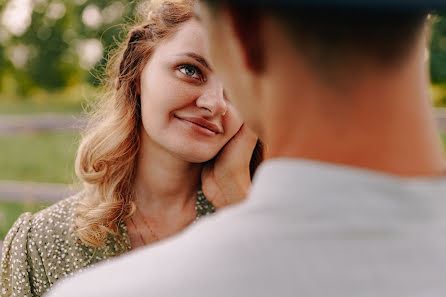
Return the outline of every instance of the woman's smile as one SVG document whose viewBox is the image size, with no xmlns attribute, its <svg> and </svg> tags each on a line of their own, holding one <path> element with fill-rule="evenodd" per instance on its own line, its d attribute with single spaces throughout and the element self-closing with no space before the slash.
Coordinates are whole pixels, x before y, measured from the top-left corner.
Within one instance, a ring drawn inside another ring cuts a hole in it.
<svg viewBox="0 0 446 297">
<path fill-rule="evenodd" d="M 209 121 L 202 118 L 196 117 L 180 117 L 175 115 L 174 117 L 179 120 L 186 126 L 194 131 L 206 136 L 215 136 L 223 133 L 222 129 L 217 125 Z"/>
</svg>

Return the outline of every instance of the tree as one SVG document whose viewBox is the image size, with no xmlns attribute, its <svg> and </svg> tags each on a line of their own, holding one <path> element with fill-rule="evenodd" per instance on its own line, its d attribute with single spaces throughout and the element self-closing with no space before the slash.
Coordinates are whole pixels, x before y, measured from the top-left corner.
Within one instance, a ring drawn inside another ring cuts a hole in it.
<svg viewBox="0 0 446 297">
<path fill-rule="evenodd" d="M 435 17 L 434 16 L 432 31 L 432 39 L 430 49 L 430 65 L 431 79 L 433 83 L 438 84 L 446 83 L 446 13 L 442 13 Z"/>
<path fill-rule="evenodd" d="M 10 0 L 5 2 L 0 6 L 1 14 L 0 35 L 0 92 L 7 90 L 13 81 L 17 82 L 14 91 L 22 95 L 30 95 L 34 89 L 57 90 L 62 89 L 68 86 L 87 82 L 93 84 L 98 82 L 91 73 L 95 73 L 95 66 L 100 72 L 101 61 L 122 37 L 120 24 L 124 23 L 130 19 L 136 8 L 135 2 L 117 0 L 113 1 L 105 0 L 72 0 L 68 1 L 54 0 Z"/>
</svg>

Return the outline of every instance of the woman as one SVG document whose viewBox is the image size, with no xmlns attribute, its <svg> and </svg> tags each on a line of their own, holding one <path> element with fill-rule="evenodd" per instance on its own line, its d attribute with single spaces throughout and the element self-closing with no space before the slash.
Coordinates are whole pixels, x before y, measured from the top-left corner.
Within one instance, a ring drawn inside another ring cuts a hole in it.
<svg viewBox="0 0 446 297">
<path fill-rule="evenodd" d="M 236 202 L 244 197 L 250 182 L 250 176 L 262 158 L 259 143 L 253 153 L 257 140 L 245 127 L 229 101 L 225 97 L 221 83 L 216 78 L 206 58 L 202 28 L 192 17 L 193 0 L 178 2 L 162 2 L 151 8 L 151 13 L 130 31 L 128 40 L 109 65 L 107 91 L 92 118 L 90 126 L 81 143 L 76 160 L 76 173 L 86 186 L 84 191 L 34 215 L 24 213 L 10 230 L 5 240 L 1 265 L 2 275 L 0 290 L 2 296 L 41 296 L 58 280 L 85 267 L 176 234 L 195 220 L 225 205 Z"/>
</svg>

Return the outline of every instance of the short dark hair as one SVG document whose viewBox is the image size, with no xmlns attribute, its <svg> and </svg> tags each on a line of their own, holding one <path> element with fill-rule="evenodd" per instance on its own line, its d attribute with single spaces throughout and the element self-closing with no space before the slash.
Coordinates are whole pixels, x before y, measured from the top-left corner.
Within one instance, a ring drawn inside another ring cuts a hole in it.
<svg viewBox="0 0 446 297">
<path fill-rule="evenodd" d="M 337 10 L 333 11 L 306 9 L 294 9 L 276 8 L 269 11 L 282 24 L 284 28 L 294 40 L 298 48 L 310 59 L 330 64 L 337 61 L 347 60 L 357 56 L 370 58 L 375 62 L 392 65 L 403 60 L 413 47 L 426 20 L 426 14 L 421 12 L 409 12 Z"/>
<path fill-rule="evenodd" d="M 201 0 L 209 5 L 214 10 L 218 10 L 223 4 L 244 13 L 260 15 L 268 14 L 277 19 L 284 29 L 293 40 L 300 53 L 304 56 L 308 63 L 327 74 L 338 74 L 339 66 L 347 69 L 359 61 L 366 59 L 381 66 L 393 66 L 405 60 L 413 48 L 422 30 L 428 15 L 427 11 L 405 10 L 404 11 L 353 8 L 289 6 L 291 7 L 268 5 L 263 1 L 261 5 L 240 4 L 235 0 L 220 1 L 216 0 Z"/>
</svg>

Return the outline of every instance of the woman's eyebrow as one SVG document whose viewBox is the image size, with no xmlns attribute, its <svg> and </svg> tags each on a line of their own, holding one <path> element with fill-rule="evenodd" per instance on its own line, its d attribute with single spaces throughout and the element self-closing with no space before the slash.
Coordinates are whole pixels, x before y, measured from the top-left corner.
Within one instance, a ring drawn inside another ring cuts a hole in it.
<svg viewBox="0 0 446 297">
<path fill-rule="evenodd" d="M 186 56 L 194 59 L 199 63 L 201 64 L 210 71 L 212 71 L 212 70 L 206 60 L 201 56 L 195 53 L 191 52 L 187 52 L 187 53 L 180 54 L 177 56 Z"/>
</svg>

